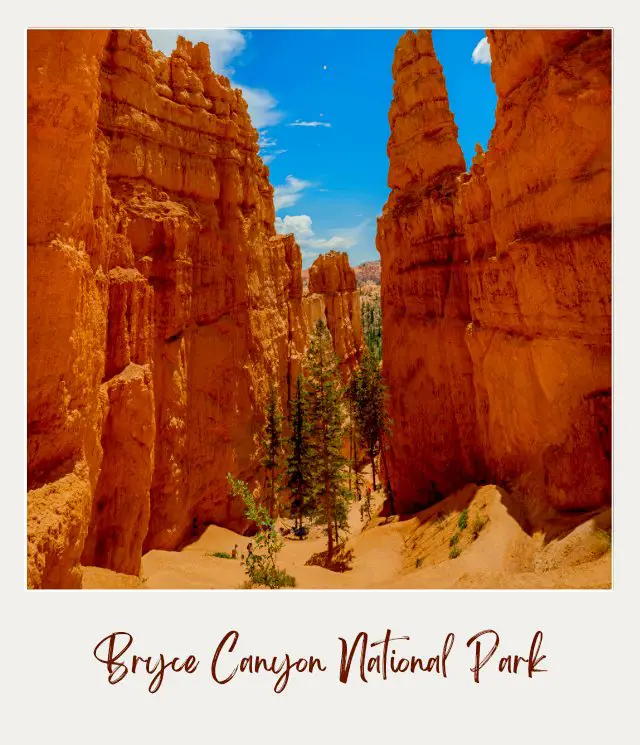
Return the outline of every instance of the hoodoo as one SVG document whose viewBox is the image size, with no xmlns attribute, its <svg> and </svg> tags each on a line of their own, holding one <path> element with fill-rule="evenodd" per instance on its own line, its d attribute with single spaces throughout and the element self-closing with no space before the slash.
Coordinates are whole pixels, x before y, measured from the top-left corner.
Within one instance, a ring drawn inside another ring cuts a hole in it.
<svg viewBox="0 0 640 745">
<path fill-rule="evenodd" d="M 316 322 L 320 319 L 325 321 L 332 335 L 335 351 L 339 359 L 343 375 L 347 376 L 357 363 L 362 353 L 363 345 L 360 304 L 360 297 L 356 284 L 356 275 L 351 267 L 346 253 L 331 251 L 318 257 L 309 269 L 309 294 L 304 297 L 304 304 L 307 334 L 311 333 Z"/>
<path fill-rule="evenodd" d="M 191 536 L 195 524 L 212 523 L 238 529 L 246 523 L 242 504 L 230 500 L 225 475 L 229 471 L 253 483 L 259 474 L 259 433 L 263 420 L 263 404 L 270 381 L 275 381 L 284 405 L 307 340 L 302 298 L 300 249 L 291 236 L 276 236 L 272 185 L 258 153 L 258 138 L 240 92 L 211 70 L 208 46 L 180 39 L 171 57 L 155 52 L 146 31 L 30 31 L 28 34 L 28 574 L 31 587 L 79 587 L 81 563 L 137 574 L 143 550 L 177 548 Z M 340 335 L 338 354 L 349 365 L 359 343 L 343 335 L 344 319 L 339 309 L 325 314 Z M 326 306 L 342 305 L 342 288 L 327 288 Z"/>
<path fill-rule="evenodd" d="M 501 483 L 526 477 L 529 492 L 545 504 L 564 509 L 592 509 L 610 501 L 611 336 L 611 37 L 608 31 L 489 31 L 488 35 L 498 102 L 495 125 L 486 154 L 479 148 L 470 172 L 466 173 L 441 69 L 428 31 L 409 32 L 399 41 L 393 65 L 394 95 L 390 111 L 389 184 L 392 191 L 378 224 L 377 244 L 382 262 L 384 369 L 390 391 L 390 415 L 394 425 L 387 467 L 398 505 L 402 512 L 424 507 L 467 482 L 486 478 Z"/>
</svg>

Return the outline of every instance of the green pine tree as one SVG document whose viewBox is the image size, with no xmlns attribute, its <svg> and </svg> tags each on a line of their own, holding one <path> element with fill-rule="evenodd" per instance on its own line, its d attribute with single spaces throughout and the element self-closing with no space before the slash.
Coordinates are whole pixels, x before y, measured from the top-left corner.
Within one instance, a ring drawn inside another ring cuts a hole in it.
<svg viewBox="0 0 640 745">
<path fill-rule="evenodd" d="M 265 423 L 263 429 L 261 442 L 263 454 L 261 464 L 265 470 L 265 481 L 264 490 L 269 515 L 273 517 L 277 515 L 276 489 L 283 452 L 282 423 L 283 419 L 278 396 L 275 386 L 272 381 L 269 386 L 265 410 Z"/>
<path fill-rule="evenodd" d="M 327 535 L 327 563 L 331 562 L 335 548 L 339 542 L 340 532 L 347 527 L 347 512 L 350 495 L 346 485 L 346 460 L 342 453 L 344 431 L 343 426 L 344 420 L 343 393 L 338 361 L 334 351 L 330 333 L 325 323 L 319 319 L 312 334 L 305 364 L 306 378 L 306 391 L 314 457 L 312 470 L 316 495 L 315 512 L 316 522 L 325 528 Z"/>
<path fill-rule="evenodd" d="M 382 318 L 380 297 L 375 295 L 367 295 L 362 298 L 361 307 L 361 320 L 364 340 L 366 348 L 376 361 L 380 362 L 382 358 Z"/>
<path fill-rule="evenodd" d="M 386 411 L 387 390 L 385 385 L 380 363 L 366 348 L 360 366 L 354 373 L 352 383 L 349 389 L 349 394 L 355 405 L 355 419 L 360 441 L 368 456 L 372 470 L 373 488 L 376 489 L 376 458 L 380 453 L 384 470 L 388 474 L 386 467 L 386 441 L 390 433 L 391 422 Z M 393 513 L 394 509 L 393 496 L 390 485 L 387 479 L 386 489 Z"/>
<path fill-rule="evenodd" d="M 288 421 L 290 434 L 286 442 L 286 487 L 290 496 L 291 509 L 295 520 L 295 532 L 298 537 L 303 538 L 303 520 L 306 515 L 313 511 L 313 450 L 310 426 L 308 414 L 308 404 L 303 375 L 299 375 L 296 381 L 294 397 L 290 402 Z"/>
</svg>

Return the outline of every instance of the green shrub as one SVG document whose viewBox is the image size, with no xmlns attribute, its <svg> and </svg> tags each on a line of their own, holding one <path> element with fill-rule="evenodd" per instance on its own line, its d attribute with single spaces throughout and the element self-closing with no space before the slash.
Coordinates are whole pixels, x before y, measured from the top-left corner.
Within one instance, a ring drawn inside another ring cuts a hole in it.
<svg viewBox="0 0 640 745">
<path fill-rule="evenodd" d="M 278 568 L 276 564 L 277 556 L 283 545 L 283 541 L 275 526 L 275 521 L 263 504 L 258 503 L 245 481 L 234 479 L 230 473 L 226 475 L 234 497 L 241 497 L 244 503 L 246 517 L 256 525 L 257 532 L 252 541 L 254 548 L 248 551 L 244 562 L 245 570 L 248 576 L 246 587 L 266 586 L 270 588 L 295 587 L 295 579 L 284 570 Z"/>
<path fill-rule="evenodd" d="M 246 588 L 262 587 L 267 587 L 271 589 L 292 588 L 296 586 L 296 582 L 295 578 L 287 573 L 285 569 L 280 569 L 269 566 L 263 566 L 259 567 L 255 567 L 250 578 L 245 585 Z"/>
<path fill-rule="evenodd" d="M 415 564 L 416 568 L 420 568 L 424 561 L 424 557 L 417 557 L 416 560 Z"/>
<path fill-rule="evenodd" d="M 460 537 L 460 533 L 454 533 L 450 539 L 449 543 L 450 547 L 451 547 L 455 546 L 458 542 Z"/>
<path fill-rule="evenodd" d="M 458 524 L 459 530 L 463 530 L 467 527 L 468 523 L 468 510 L 466 507 L 461 513 L 459 517 Z"/>
<path fill-rule="evenodd" d="M 475 519 L 473 524 L 472 529 L 473 538 L 476 539 L 481 531 L 485 526 L 489 519 L 479 514 L 478 514 Z"/>
<path fill-rule="evenodd" d="M 206 554 L 206 556 L 226 559 L 232 559 L 233 557 L 229 554 L 225 552 L 214 552 L 212 553 L 210 552 Z"/>
<path fill-rule="evenodd" d="M 594 526 L 593 531 L 594 535 L 597 539 L 600 545 L 601 553 L 605 553 L 611 549 L 612 543 L 612 538 L 611 533 L 596 526 Z"/>
<path fill-rule="evenodd" d="M 458 557 L 461 553 L 461 550 L 459 546 L 455 545 L 451 548 L 451 549 L 449 553 L 449 558 L 454 559 Z"/>
</svg>

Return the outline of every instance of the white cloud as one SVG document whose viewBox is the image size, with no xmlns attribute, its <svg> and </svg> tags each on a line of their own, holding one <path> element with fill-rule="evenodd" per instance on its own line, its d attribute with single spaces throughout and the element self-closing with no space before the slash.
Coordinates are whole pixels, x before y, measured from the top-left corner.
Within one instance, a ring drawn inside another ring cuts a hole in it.
<svg viewBox="0 0 640 745">
<path fill-rule="evenodd" d="M 264 164 L 269 164 L 274 161 L 277 156 L 285 153 L 288 151 L 285 149 L 279 149 L 261 156 Z"/>
<path fill-rule="evenodd" d="M 259 139 L 258 144 L 261 149 L 265 149 L 273 147 L 277 144 L 276 140 L 268 136 L 267 130 L 263 130 L 259 132 Z"/>
<path fill-rule="evenodd" d="M 297 241 L 303 249 L 310 248 L 321 251 L 338 250 L 345 250 L 354 246 L 358 240 L 351 234 L 354 229 L 335 230 L 330 232 L 335 234 L 329 238 L 320 238 L 316 236 L 312 226 L 312 219 L 307 215 L 287 215 L 283 218 L 276 218 L 275 226 L 278 233 L 293 233 Z"/>
<path fill-rule="evenodd" d="M 277 156 L 288 151 L 285 149 L 274 149 L 277 144 L 277 140 L 269 136 L 267 130 L 263 130 L 259 132 L 259 139 L 258 144 L 260 148 L 260 156 L 265 164 L 269 164 L 274 161 Z"/>
<path fill-rule="evenodd" d="M 276 217 L 275 226 L 278 233 L 284 234 L 293 233 L 300 244 L 313 237 L 312 220 L 308 215 L 286 215 L 284 218 Z"/>
<path fill-rule="evenodd" d="M 285 180 L 285 184 L 274 187 L 274 205 L 276 211 L 288 207 L 295 205 L 301 198 L 305 189 L 313 185 L 311 183 L 297 178 L 289 174 Z"/>
<path fill-rule="evenodd" d="M 472 59 L 475 64 L 491 64 L 491 60 L 490 49 L 486 35 L 477 44 L 472 53 Z"/>
<path fill-rule="evenodd" d="M 284 115 L 277 107 L 278 103 L 276 99 L 267 90 L 248 87 L 236 82 L 232 82 L 232 86 L 240 88 L 244 98 L 247 103 L 252 124 L 257 129 L 261 129 L 265 127 L 277 124 L 283 119 Z"/>
<path fill-rule="evenodd" d="M 304 121 L 296 120 L 296 121 L 289 123 L 288 126 L 295 127 L 322 127 L 331 128 L 331 124 L 327 122 L 311 121 Z"/>
<path fill-rule="evenodd" d="M 229 62 L 243 52 L 246 46 L 246 39 L 241 32 L 233 29 L 199 30 L 179 29 L 181 30 L 149 30 L 148 33 L 152 40 L 154 48 L 169 56 L 175 48 L 178 34 L 183 36 L 194 44 L 204 42 L 209 46 L 212 70 L 219 74 L 228 75 L 233 71 L 228 66 Z"/>
</svg>

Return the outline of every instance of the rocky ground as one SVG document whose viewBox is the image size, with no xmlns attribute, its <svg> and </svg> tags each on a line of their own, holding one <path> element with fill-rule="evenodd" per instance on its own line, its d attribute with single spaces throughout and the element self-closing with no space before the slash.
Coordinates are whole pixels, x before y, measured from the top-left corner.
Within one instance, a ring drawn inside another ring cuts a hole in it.
<svg viewBox="0 0 640 745">
<path fill-rule="evenodd" d="M 278 564 L 296 578 L 297 589 L 424 589 L 611 588 L 611 510 L 601 510 L 588 515 L 559 517 L 540 528 L 526 530 L 518 519 L 518 504 L 510 494 L 492 485 L 469 485 L 439 503 L 412 516 L 387 518 L 382 515 L 382 493 L 374 493 L 374 519 L 364 524 L 361 519 L 359 502 L 352 505 L 349 518 L 350 536 L 341 553 L 351 557 L 348 568 L 340 572 L 306 564 L 310 558 L 327 547 L 320 529 L 313 529 L 309 538 L 301 541 L 287 536 Z M 133 577 L 94 567 L 83 567 L 83 589 L 236 589 L 242 587 L 246 579 L 241 561 L 214 557 L 215 552 L 230 552 L 236 544 L 243 555 L 250 538 L 221 527 L 209 526 L 197 540 L 180 551 L 153 550 L 143 556 L 140 577 Z"/>
</svg>

